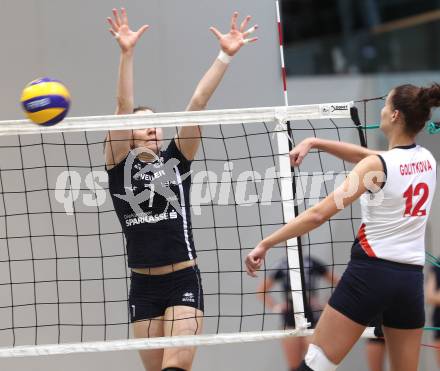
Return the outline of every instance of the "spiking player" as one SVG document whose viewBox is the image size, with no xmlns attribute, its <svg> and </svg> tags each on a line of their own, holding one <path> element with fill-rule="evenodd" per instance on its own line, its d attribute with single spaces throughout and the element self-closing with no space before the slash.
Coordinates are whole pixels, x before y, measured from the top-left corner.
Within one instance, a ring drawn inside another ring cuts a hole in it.
<svg viewBox="0 0 440 371">
<path fill-rule="evenodd" d="M 436 161 L 428 150 L 415 144 L 416 137 L 430 117 L 432 108 L 440 106 L 440 85 L 436 84 L 426 88 L 407 84 L 393 88 L 388 94 L 381 115 L 381 128 L 388 140 L 389 150 L 381 153 L 351 144 L 317 139 L 307 139 L 291 151 L 292 164 L 298 166 L 312 147 L 328 152 L 344 160 L 357 164 L 341 186 L 332 194 L 259 243 L 246 259 L 247 272 L 252 275 L 259 269 L 268 250 L 281 242 L 309 232 L 329 219 L 341 209 L 361 198 L 362 220 L 357 239 L 353 245 L 350 261 L 346 270 L 319 320 L 304 361 L 298 370 L 334 371 L 361 335 L 368 323 L 382 313 L 384 335 L 390 356 L 391 369 L 395 371 L 417 371 L 422 331 L 425 322 L 423 280 L 423 267 L 425 260 L 425 228 L 436 187 Z"/>
</svg>

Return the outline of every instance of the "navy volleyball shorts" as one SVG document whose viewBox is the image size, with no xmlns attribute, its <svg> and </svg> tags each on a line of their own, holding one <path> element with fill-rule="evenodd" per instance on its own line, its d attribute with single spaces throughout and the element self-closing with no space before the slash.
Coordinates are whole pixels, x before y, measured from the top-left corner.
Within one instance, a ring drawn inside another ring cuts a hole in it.
<svg viewBox="0 0 440 371">
<path fill-rule="evenodd" d="M 201 310 L 203 312 L 204 308 L 203 295 L 200 272 L 197 265 L 164 275 L 148 275 L 132 272 L 131 277 L 131 283 L 129 297 L 129 304 L 130 318 L 131 322 L 141 321 L 158 317 L 163 316 L 167 307 L 180 306 L 186 306 Z"/>
<path fill-rule="evenodd" d="M 366 326 L 375 319 L 378 315 L 382 314 L 382 322 L 385 327 L 400 329 L 415 329 L 423 327 L 425 322 L 423 276 L 423 267 L 409 264 L 402 264 L 380 259 L 352 259 L 329 301 L 329 305 L 352 320 L 362 325 Z"/>
</svg>

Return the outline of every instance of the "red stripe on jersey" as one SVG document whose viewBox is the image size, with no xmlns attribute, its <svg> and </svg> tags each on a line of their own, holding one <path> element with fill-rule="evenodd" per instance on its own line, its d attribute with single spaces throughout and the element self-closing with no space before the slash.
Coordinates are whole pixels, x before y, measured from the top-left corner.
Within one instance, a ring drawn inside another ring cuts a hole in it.
<svg viewBox="0 0 440 371">
<path fill-rule="evenodd" d="M 373 250 L 368 241 L 365 233 L 365 229 L 366 225 L 363 223 L 360 228 L 358 234 L 358 236 L 359 242 L 362 248 L 369 257 L 376 257 L 376 256 Z"/>
</svg>

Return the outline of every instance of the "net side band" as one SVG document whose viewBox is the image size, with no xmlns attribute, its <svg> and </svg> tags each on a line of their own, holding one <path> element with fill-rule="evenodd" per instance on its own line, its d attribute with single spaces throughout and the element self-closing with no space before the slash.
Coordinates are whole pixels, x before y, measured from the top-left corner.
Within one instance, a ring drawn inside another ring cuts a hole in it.
<svg viewBox="0 0 440 371">
<path fill-rule="evenodd" d="M 0 136 L 9 135 L 36 134 L 87 131 L 105 131 L 110 128 L 114 130 L 143 129 L 150 127 L 167 127 L 199 125 L 237 124 L 256 123 L 278 121 L 293 121 L 298 120 L 350 118 L 350 108 L 355 103 L 351 102 L 340 102 L 340 103 L 271 107 L 264 107 L 240 109 L 215 110 L 182 112 L 158 113 L 143 115 L 114 115 L 78 117 L 68 118 L 55 126 L 42 126 L 34 124 L 28 120 L 0 121 Z"/>
</svg>

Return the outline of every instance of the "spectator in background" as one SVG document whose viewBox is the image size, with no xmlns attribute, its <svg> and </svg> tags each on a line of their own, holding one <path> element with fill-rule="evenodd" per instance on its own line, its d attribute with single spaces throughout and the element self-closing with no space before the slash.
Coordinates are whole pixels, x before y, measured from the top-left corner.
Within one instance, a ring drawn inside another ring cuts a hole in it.
<svg viewBox="0 0 440 371">
<path fill-rule="evenodd" d="M 283 329 L 295 328 L 294 310 L 292 302 L 288 258 L 284 257 L 259 285 L 257 289 L 259 299 L 265 304 L 265 307 L 275 313 L 281 313 L 283 316 Z M 318 279 L 322 278 L 334 287 L 340 279 L 320 261 L 310 256 L 304 256 L 303 261 L 305 284 L 306 300 L 304 304 L 304 309 L 305 315 L 313 328 L 318 320 L 319 314 L 323 307 L 319 302 L 317 295 L 318 291 Z M 290 371 L 296 370 L 299 366 L 307 350 L 308 342 L 306 337 L 293 336 L 282 339 L 282 347 Z M 283 302 L 278 303 L 269 292 L 272 287 L 277 283 L 281 284 L 284 297 Z"/>
</svg>

